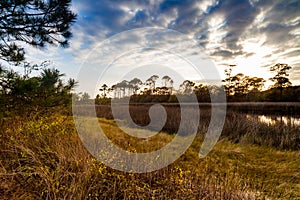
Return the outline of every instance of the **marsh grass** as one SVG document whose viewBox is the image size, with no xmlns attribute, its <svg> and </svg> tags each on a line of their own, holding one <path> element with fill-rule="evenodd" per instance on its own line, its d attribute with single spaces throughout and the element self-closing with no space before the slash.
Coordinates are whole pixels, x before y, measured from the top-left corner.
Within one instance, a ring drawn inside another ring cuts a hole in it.
<svg viewBox="0 0 300 200">
<path fill-rule="evenodd" d="M 299 151 L 283 151 L 268 147 L 236 144 L 226 141 L 220 141 L 211 153 L 203 159 L 198 159 L 198 152 L 201 145 L 201 135 L 198 135 L 190 148 L 179 160 L 169 166 L 154 172 L 141 174 L 123 173 L 107 167 L 96 160 L 88 153 L 82 144 L 76 132 L 72 117 L 57 115 L 34 118 L 7 118 L 1 121 L 0 140 L 1 149 L 0 156 L 0 191 L 2 199 L 263 199 L 267 198 L 290 199 L 297 199 L 300 195 L 300 178 L 299 174 L 300 168 Z M 108 136 L 117 144 L 130 151 L 147 151 L 165 144 L 173 138 L 169 134 L 161 133 L 150 140 L 137 141 L 127 137 L 115 124 L 113 120 L 100 119 L 99 123 Z M 128 140 L 126 144 L 123 140 Z"/>
<path fill-rule="evenodd" d="M 279 121 L 272 125 L 264 123 L 257 118 L 249 118 L 249 113 L 239 113 L 236 107 L 234 111 L 230 110 L 227 111 L 226 117 L 221 137 L 221 139 L 225 139 L 234 143 L 251 144 L 273 147 L 284 150 L 300 150 L 300 126 L 289 124 L 285 124 Z M 167 113 L 167 119 L 165 124 L 161 131 L 171 134 L 177 133 L 181 120 L 181 114 L 179 106 L 173 105 L 169 106 L 165 104 L 165 108 Z M 143 126 L 147 125 L 150 121 L 149 114 L 150 105 L 130 105 L 130 112 L 132 120 L 137 124 Z M 207 131 L 211 118 L 211 110 L 209 107 L 200 108 L 200 120 L 198 128 L 198 132 L 204 137 L 204 135 Z M 109 105 L 97 105 L 95 108 L 98 117 L 103 117 L 107 119 L 114 119 Z M 185 112 L 190 112 L 192 114 L 195 110 L 190 109 L 185 109 Z M 121 109 L 127 109 L 120 107 L 119 113 L 125 112 Z M 190 126 L 187 121 L 186 127 Z M 161 113 L 156 113 L 158 117 Z M 132 125 L 128 124 L 126 125 L 130 126 Z"/>
</svg>

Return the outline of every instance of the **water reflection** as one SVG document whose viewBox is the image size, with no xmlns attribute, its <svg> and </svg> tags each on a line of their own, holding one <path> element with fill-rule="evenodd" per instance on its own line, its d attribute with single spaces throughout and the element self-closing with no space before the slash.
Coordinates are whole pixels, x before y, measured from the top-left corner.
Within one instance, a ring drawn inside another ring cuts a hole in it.
<svg viewBox="0 0 300 200">
<path fill-rule="evenodd" d="M 263 115 L 251 115 L 249 114 L 245 116 L 249 119 L 257 119 L 259 121 L 269 125 L 276 125 L 274 124 L 279 123 L 290 126 L 300 126 L 300 117 L 285 116 L 281 116 Z"/>
</svg>

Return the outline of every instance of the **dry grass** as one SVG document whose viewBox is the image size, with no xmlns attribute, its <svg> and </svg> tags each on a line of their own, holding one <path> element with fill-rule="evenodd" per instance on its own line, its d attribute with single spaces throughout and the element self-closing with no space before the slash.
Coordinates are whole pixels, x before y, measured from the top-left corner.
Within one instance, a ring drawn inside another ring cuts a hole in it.
<svg viewBox="0 0 300 200">
<path fill-rule="evenodd" d="M 1 120 L 0 141 L 1 148 L 0 157 L 0 191 L 2 199 L 255 199 L 273 198 L 288 199 L 300 197 L 299 173 L 300 169 L 299 152 L 281 151 L 272 148 L 235 144 L 223 141 L 219 143 L 209 155 L 201 160 L 197 157 L 201 141 L 199 135 L 188 151 L 177 161 L 168 167 L 151 173 L 139 174 L 123 173 L 105 166 L 90 156 L 83 146 L 77 134 L 71 117 L 58 115 L 47 117 L 41 117 L 33 119 L 26 119 L 14 118 Z M 113 121 L 101 119 L 100 123 L 107 134 L 117 144 L 128 150 L 141 151 L 152 150 L 153 146 L 157 148 L 171 140 L 172 136 L 162 133 L 148 141 L 136 141 L 124 135 Z"/>
<path fill-rule="evenodd" d="M 221 137 L 221 139 L 226 139 L 234 143 L 251 144 L 273 147 L 284 150 L 300 150 L 300 126 L 284 124 L 279 121 L 275 124 L 269 125 L 260 121 L 258 118 L 249 119 L 246 114 L 229 110 L 227 114 Z M 171 104 L 171 106 L 166 105 L 165 108 L 168 116 L 165 124 L 161 131 L 172 134 L 177 133 L 181 120 L 180 107 Z M 148 114 L 150 105 L 138 106 L 130 106 L 130 111 L 131 117 L 136 124 L 141 125 L 146 125 L 151 121 Z M 206 133 L 211 119 L 211 112 L 210 108 L 205 107 L 200 109 L 200 115 L 201 115 L 198 132 L 203 134 Z M 103 117 L 107 119 L 114 119 L 109 105 L 96 105 L 96 112 L 98 117 Z M 88 109 L 83 107 L 82 113 L 89 115 Z M 120 107 L 119 113 L 123 113 L 126 108 Z M 186 109 L 185 112 L 195 112 L 195 110 L 190 109 Z M 158 118 L 161 113 L 156 113 Z M 126 125 L 131 126 L 131 123 Z M 94 107 L 90 108 L 94 110 Z M 189 124 L 185 125 L 189 127 Z"/>
</svg>

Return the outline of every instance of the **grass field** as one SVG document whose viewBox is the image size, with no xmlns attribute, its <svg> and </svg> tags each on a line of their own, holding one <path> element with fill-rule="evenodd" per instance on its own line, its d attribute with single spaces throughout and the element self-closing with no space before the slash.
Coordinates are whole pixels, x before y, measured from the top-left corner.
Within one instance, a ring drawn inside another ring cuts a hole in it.
<svg viewBox="0 0 300 200">
<path fill-rule="evenodd" d="M 15 117 L 1 120 L 0 141 L 1 148 L 0 157 L 0 187 L 1 199 L 296 199 L 300 197 L 300 152 L 296 151 L 276 149 L 272 147 L 241 143 L 234 144 L 225 138 L 218 142 L 212 151 L 204 159 L 199 159 L 198 154 L 201 144 L 201 137 L 200 133 L 185 154 L 172 164 L 160 170 L 149 173 L 137 174 L 120 172 L 107 167 L 92 157 L 83 146 L 77 134 L 72 117 L 53 114 L 53 116 L 47 116 L 23 119 Z M 116 144 L 129 151 L 141 152 L 156 149 L 166 144 L 172 139 L 173 135 L 161 133 L 148 140 L 136 140 L 126 135 L 116 126 L 114 121 L 101 118 L 99 121 L 105 133 Z"/>
</svg>

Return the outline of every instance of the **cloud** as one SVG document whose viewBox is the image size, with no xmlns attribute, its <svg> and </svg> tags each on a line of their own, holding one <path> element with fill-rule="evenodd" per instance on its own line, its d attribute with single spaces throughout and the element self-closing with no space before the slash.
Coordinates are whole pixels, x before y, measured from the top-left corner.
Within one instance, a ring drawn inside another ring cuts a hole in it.
<svg viewBox="0 0 300 200">
<path fill-rule="evenodd" d="M 94 48 L 102 41 L 116 34 L 133 28 L 156 27 L 169 28 L 181 32 L 198 41 L 199 45 L 203 46 L 213 59 L 220 64 L 234 62 L 234 59 L 249 58 L 259 58 L 262 66 L 266 66 L 273 62 L 284 61 L 292 65 L 298 63 L 300 43 L 300 17 L 298 13 L 300 9 L 300 2 L 297 0 L 292 1 L 280 0 L 274 1 L 252 0 L 183 0 L 157 0 L 117 1 L 104 0 L 100 1 L 88 0 L 84 1 L 76 0 L 73 3 L 75 9 L 79 15 L 78 21 L 74 27 L 74 38 L 71 42 L 71 51 L 77 59 L 83 59 L 90 49 Z M 143 38 L 143 43 L 149 46 L 154 46 L 159 47 L 159 40 L 163 39 L 167 41 L 172 42 L 170 35 L 164 37 L 162 36 L 149 35 Z M 137 35 L 133 35 L 128 38 L 118 41 L 121 48 L 125 47 L 130 48 L 135 42 L 140 42 L 141 37 Z M 255 53 L 261 55 L 256 57 Z M 197 54 L 195 51 L 190 54 Z M 295 73 L 300 69 L 296 68 Z"/>
<path fill-rule="evenodd" d="M 239 55 L 240 55 L 244 54 L 240 51 L 235 52 L 227 50 L 222 50 L 224 49 L 217 48 L 216 51 L 214 51 L 211 55 L 213 56 L 224 57 L 222 58 L 227 57 L 231 57 Z"/>
<path fill-rule="evenodd" d="M 88 33 L 93 35 L 97 35 L 98 31 L 101 31 L 101 28 L 108 29 L 114 32 L 122 31 L 123 23 L 127 13 L 120 7 L 115 5 L 118 5 L 112 1 L 106 0 L 98 1 L 88 0 L 82 1 L 76 0 L 74 3 L 78 9 L 80 18 L 79 17 L 78 23 L 84 27 Z"/>
<path fill-rule="evenodd" d="M 248 31 L 248 27 L 252 24 L 258 12 L 258 9 L 252 6 L 248 0 L 238 0 L 228 1 L 222 0 L 224 1 L 218 1 L 215 5 L 210 8 L 210 12 L 208 14 L 208 19 L 218 18 L 219 16 L 223 16 L 224 20 L 222 27 L 220 27 L 218 31 L 225 31 L 226 35 L 222 39 L 221 43 L 224 48 L 229 49 L 232 53 L 226 55 L 233 56 L 237 54 L 234 52 L 239 52 L 243 50 L 243 46 L 239 45 L 239 41 L 242 40 L 242 36 L 244 32 Z"/>
</svg>

